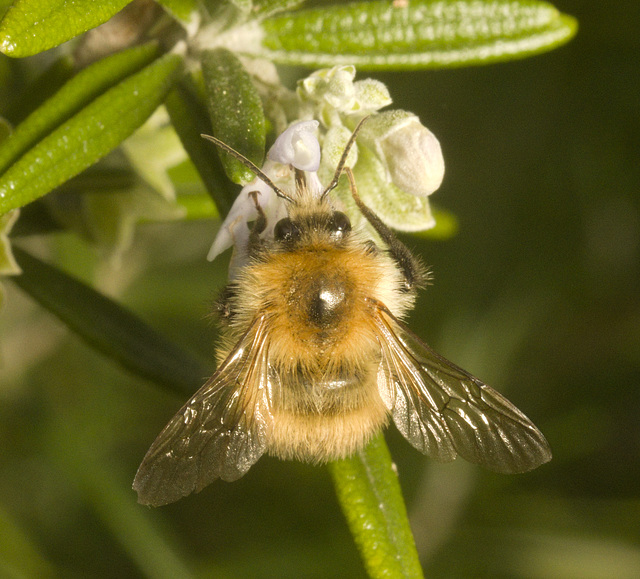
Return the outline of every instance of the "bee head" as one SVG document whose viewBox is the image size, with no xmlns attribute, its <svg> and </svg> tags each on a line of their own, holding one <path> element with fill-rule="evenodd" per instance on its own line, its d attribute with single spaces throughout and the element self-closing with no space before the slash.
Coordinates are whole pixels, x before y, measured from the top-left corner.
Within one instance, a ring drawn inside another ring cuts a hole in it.
<svg viewBox="0 0 640 579">
<path fill-rule="evenodd" d="M 331 211 L 329 212 L 315 212 L 295 217 L 289 216 L 279 220 L 276 224 L 274 230 L 274 241 L 287 246 L 294 246 L 311 238 L 323 238 L 335 243 L 339 243 L 347 238 L 351 230 L 351 224 L 347 215 L 339 211 Z"/>
</svg>

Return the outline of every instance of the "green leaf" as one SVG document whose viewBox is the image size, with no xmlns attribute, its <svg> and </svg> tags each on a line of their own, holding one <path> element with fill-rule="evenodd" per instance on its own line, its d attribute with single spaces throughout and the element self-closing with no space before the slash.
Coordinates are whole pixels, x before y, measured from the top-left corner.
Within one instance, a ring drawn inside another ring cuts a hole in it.
<svg viewBox="0 0 640 579">
<path fill-rule="evenodd" d="M 489 1 L 467 0 L 413 0 L 397 5 L 386 0 L 358 2 L 300 11 L 270 17 L 259 23 L 253 22 L 246 25 L 243 33 L 235 30 L 233 46 L 227 45 L 238 52 L 270 59 L 278 63 L 316 67 L 352 64 L 361 69 L 419 69 L 483 64 L 522 57 L 549 50 L 568 41 L 578 29 L 575 19 L 560 13 L 549 3 L 529 0 L 499 0 Z M 261 44 L 255 43 L 254 38 L 262 38 Z"/>
<path fill-rule="evenodd" d="M 11 57 L 24 57 L 34 55 L 54 47 L 107 21 L 128 4 L 132 0 L 102 0 L 98 2 L 91 0 L 16 0 L 9 9 L 0 23 L 0 51 Z"/>
<path fill-rule="evenodd" d="M 5 114 L 14 126 L 20 125 L 25 118 L 62 88 L 75 74 L 73 57 L 69 55 L 62 55 L 45 70 L 35 78 L 33 82 L 23 85 L 17 90 L 12 91 L 11 105 L 7 109 Z M 6 62 L 10 59 L 2 59 Z"/>
<path fill-rule="evenodd" d="M 198 11 L 198 0 L 158 0 L 158 3 L 162 5 L 168 12 L 181 21 L 186 24 L 192 23 L 197 24 L 199 18 Z"/>
<path fill-rule="evenodd" d="M 105 91 L 124 78 L 132 74 L 153 60 L 157 53 L 157 45 L 149 44 L 121 52 L 103 59 L 79 72 L 54 95 L 28 117 L 0 147 L 0 174 L 26 151 L 46 135 Z"/>
<path fill-rule="evenodd" d="M 23 274 L 10 279 L 91 345 L 119 362 L 133 372 L 182 394 L 186 392 L 192 394 L 210 372 L 206 367 L 162 336 L 120 305 L 62 271 L 37 259 L 25 251 L 15 247 L 14 252 Z"/>
<path fill-rule="evenodd" d="M 266 137 L 266 124 L 260 96 L 248 73 L 236 56 L 226 49 L 204 51 L 202 58 L 202 72 L 214 136 L 242 154 L 258 166 L 263 165 Z M 235 183 L 246 184 L 256 177 L 238 160 L 222 150 L 217 150 L 228 177 Z"/>
<path fill-rule="evenodd" d="M 350 458 L 329 464 L 337 496 L 369 576 L 374 579 L 405 578 L 419 578 L 423 576 L 414 541 L 409 525 L 405 506 L 397 475 L 383 436 L 379 434 L 366 448 Z"/>
<path fill-rule="evenodd" d="M 262 17 L 286 10 L 291 10 L 304 2 L 306 0 L 253 0 L 252 15 Z"/>
<path fill-rule="evenodd" d="M 195 88 L 191 90 L 185 81 L 178 84 L 175 89 L 170 92 L 165 103 L 168 112 L 173 125 L 184 147 L 197 170 L 208 192 L 222 217 L 227 214 L 233 203 L 236 192 L 231 190 L 229 181 L 226 177 L 218 155 L 212 149 L 211 144 L 204 140 L 200 134 L 211 132 L 211 122 L 206 110 L 197 99 Z"/>
<path fill-rule="evenodd" d="M 167 54 L 139 72 L 129 77 L 94 100 L 33 147 L 8 169 L 0 179 L 0 214 L 24 205 L 42 196 L 88 167 L 107 154 L 138 128 L 162 102 L 172 85 L 182 60 L 178 55 Z"/>
</svg>

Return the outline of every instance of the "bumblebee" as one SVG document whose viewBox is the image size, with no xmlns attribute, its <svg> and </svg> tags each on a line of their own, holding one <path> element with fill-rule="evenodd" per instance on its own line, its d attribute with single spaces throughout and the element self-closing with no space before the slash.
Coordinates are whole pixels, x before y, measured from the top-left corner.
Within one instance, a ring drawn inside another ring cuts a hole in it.
<svg viewBox="0 0 640 579">
<path fill-rule="evenodd" d="M 251 230 L 247 246 L 247 259 L 217 304 L 223 328 L 217 371 L 166 425 L 145 456 L 133 483 L 140 503 L 157 506 L 170 503 L 201 489 L 218 478 L 231 482 L 243 476 L 263 454 L 318 463 L 344 458 L 359 450 L 391 420 L 409 443 L 421 452 L 440 461 L 451 461 L 457 456 L 501 473 L 526 472 L 550 460 L 551 452 L 545 437 L 522 412 L 489 386 L 436 353 L 401 321 L 413 307 L 417 289 L 426 282 L 426 270 L 383 222 L 359 198 L 352 173 L 344 164 L 359 129 L 355 128 L 330 184 L 321 192 L 308 186 L 303 171 L 295 170 L 295 188 L 290 194 L 280 189 L 256 166 L 216 138 L 206 137 L 243 162 L 287 204 L 287 215 L 276 223 L 271 236 L 263 237 L 268 222 L 256 194 L 254 200 L 258 216 Z M 383 241 L 376 243 L 351 226 L 348 216 L 336 209 L 330 195 L 344 172 L 349 179 L 352 196 L 360 212 Z"/>
</svg>

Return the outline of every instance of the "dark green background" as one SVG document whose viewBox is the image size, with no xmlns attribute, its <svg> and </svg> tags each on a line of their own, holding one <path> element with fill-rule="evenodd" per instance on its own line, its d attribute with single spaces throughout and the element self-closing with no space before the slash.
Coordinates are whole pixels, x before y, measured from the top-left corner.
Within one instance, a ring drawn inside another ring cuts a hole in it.
<svg viewBox="0 0 640 579">
<path fill-rule="evenodd" d="M 579 35 L 564 48 L 531 59 L 481 68 L 377 76 L 388 85 L 397 107 L 415 111 L 441 141 L 447 166 L 445 182 L 432 201 L 457 215 L 460 233 L 448 242 L 403 238 L 434 270 L 434 284 L 424 292 L 410 321 L 417 332 L 440 352 L 496 387 L 528 414 L 547 436 L 555 454 L 552 462 L 527 475 L 499 476 L 461 462 L 443 466 L 423 459 L 391 428 L 387 438 L 397 464 L 427 577 L 640 577 L 640 274 L 640 135 L 639 4 L 629 1 L 612 4 L 563 0 L 555 6 L 579 19 Z M 162 560 L 156 534 L 165 540 L 178 561 L 195 576 L 293 578 L 363 577 L 362 566 L 337 506 L 326 469 L 264 458 L 236 484 L 216 483 L 198 495 L 156 511 L 137 506 L 130 484 L 140 459 L 161 427 L 183 401 L 127 374 L 77 340 L 7 283 L 8 303 L 0 318 L 4 367 L 0 372 L 0 561 L 4 552 L 22 554 L 30 576 L 138 577 L 147 561 L 158 563 L 151 576 L 179 576 Z M 215 229 L 211 223 L 143 226 L 121 270 L 94 274 L 94 281 L 169 336 L 206 359 L 214 349 L 215 329 L 205 320 L 208 304 L 227 274 L 224 259 L 212 265 L 203 260 Z M 80 275 L 89 271 L 80 242 L 67 237 L 59 241 L 59 255 L 66 268 Z"/>
</svg>

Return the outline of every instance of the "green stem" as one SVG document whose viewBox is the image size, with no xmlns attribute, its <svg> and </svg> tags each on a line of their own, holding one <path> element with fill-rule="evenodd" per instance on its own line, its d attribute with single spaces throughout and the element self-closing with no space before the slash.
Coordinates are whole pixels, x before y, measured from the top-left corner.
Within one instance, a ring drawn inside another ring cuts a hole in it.
<svg viewBox="0 0 640 579">
<path fill-rule="evenodd" d="M 352 457 L 329 464 L 338 499 L 367 571 L 372 579 L 409 578 L 413 579 L 424 578 L 417 553 L 396 471 L 383 436 L 379 434 L 361 451 Z"/>
</svg>

